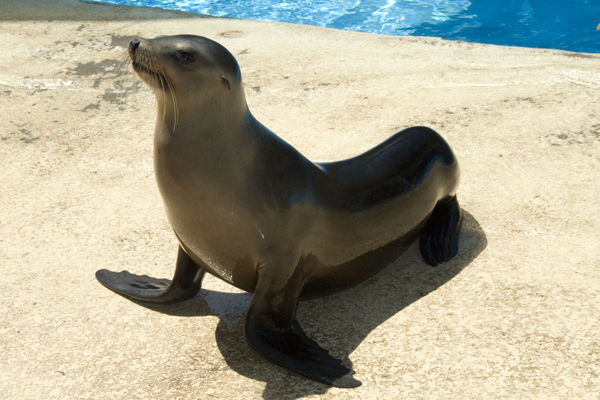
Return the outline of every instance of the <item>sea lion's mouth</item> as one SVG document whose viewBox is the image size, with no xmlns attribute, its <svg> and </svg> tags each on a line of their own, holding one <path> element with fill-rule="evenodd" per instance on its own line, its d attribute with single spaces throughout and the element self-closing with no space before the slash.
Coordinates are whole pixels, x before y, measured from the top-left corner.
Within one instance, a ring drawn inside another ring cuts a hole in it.
<svg viewBox="0 0 600 400">
<path fill-rule="evenodd" d="M 169 81 L 163 72 L 154 70 L 144 63 L 141 63 L 136 61 L 132 61 L 132 66 L 135 72 L 149 85 L 153 87 L 164 91 L 166 90 L 170 90 L 171 88 Z"/>
<path fill-rule="evenodd" d="M 158 76 L 159 75 L 146 66 L 138 62 L 132 61 L 132 65 L 134 69 L 138 74 L 142 74 L 154 76 Z"/>
</svg>

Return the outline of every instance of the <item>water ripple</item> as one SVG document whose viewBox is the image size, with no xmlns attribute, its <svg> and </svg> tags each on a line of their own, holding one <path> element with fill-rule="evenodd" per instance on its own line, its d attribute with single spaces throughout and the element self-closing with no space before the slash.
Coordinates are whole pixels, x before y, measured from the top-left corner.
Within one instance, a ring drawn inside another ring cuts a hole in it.
<svg viewBox="0 0 600 400">
<path fill-rule="evenodd" d="M 592 53 L 600 52 L 600 33 L 595 29 L 600 21 L 600 1 L 596 0 L 413 0 L 279 0 L 88 0 L 108 3 L 156 7 L 224 17 L 284 22 L 379 34 L 396 35 L 438 36 L 445 39 L 514 46 L 549 48 Z"/>
</svg>

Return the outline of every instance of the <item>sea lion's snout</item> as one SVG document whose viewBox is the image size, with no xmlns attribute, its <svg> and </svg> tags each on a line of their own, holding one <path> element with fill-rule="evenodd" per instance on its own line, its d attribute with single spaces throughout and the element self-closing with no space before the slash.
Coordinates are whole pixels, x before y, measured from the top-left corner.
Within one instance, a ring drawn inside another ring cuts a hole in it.
<svg viewBox="0 0 600 400">
<path fill-rule="evenodd" d="M 135 52 L 141 43 L 141 40 L 137 38 L 134 38 L 129 44 L 129 54 L 132 60 L 135 60 Z"/>
<path fill-rule="evenodd" d="M 166 89 L 171 90 L 172 86 L 170 81 L 167 76 L 166 68 L 159 58 L 156 52 L 152 41 L 145 39 L 135 38 L 129 42 L 128 51 L 133 69 L 151 88 L 160 90 L 162 93 Z"/>
</svg>

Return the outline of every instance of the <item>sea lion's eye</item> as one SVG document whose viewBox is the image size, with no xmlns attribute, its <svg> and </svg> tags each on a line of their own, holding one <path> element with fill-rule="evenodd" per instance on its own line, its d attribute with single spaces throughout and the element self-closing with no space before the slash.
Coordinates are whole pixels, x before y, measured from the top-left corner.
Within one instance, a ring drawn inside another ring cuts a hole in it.
<svg viewBox="0 0 600 400">
<path fill-rule="evenodd" d="M 181 51 L 177 51 L 177 53 L 180 59 L 186 62 L 190 62 L 194 61 L 194 55 L 188 52 L 184 51 L 179 50 Z"/>
</svg>

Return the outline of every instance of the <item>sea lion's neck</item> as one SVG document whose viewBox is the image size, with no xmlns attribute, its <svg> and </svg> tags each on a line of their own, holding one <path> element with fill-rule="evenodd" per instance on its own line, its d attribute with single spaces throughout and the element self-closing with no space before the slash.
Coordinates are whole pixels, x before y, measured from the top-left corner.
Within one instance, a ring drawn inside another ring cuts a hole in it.
<svg viewBox="0 0 600 400">
<path fill-rule="evenodd" d="M 221 147 L 224 143 L 240 139 L 236 137 L 244 133 L 243 126 L 247 124 L 249 120 L 256 121 L 251 117 L 243 93 L 232 96 L 228 92 L 224 95 L 211 97 L 200 94 L 192 100 L 175 99 L 170 95 L 157 96 L 157 117 L 155 133 L 156 139 L 161 142 L 173 144 L 177 142 L 185 143 L 194 142 L 204 149 L 213 145 Z"/>
<path fill-rule="evenodd" d="M 242 178 L 244 173 L 252 169 L 259 151 L 259 137 L 266 129 L 251 115 L 244 98 L 228 99 L 223 96 L 214 96 L 212 101 L 187 100 L 186 105 L 179 101 L 177 106 L 168 98 L 164 101 L 158 101 L 154 146 L 155 169 L 165 172 L 165 176 L 157 176 L 159 182 L 166 184 L 179 174 L 187 174 L 191 173 L 211 188 L 209 181 L 215 178 L 235 181 Z M 221 172 L 215 174 L 216 169 Z"/>
</svg>

